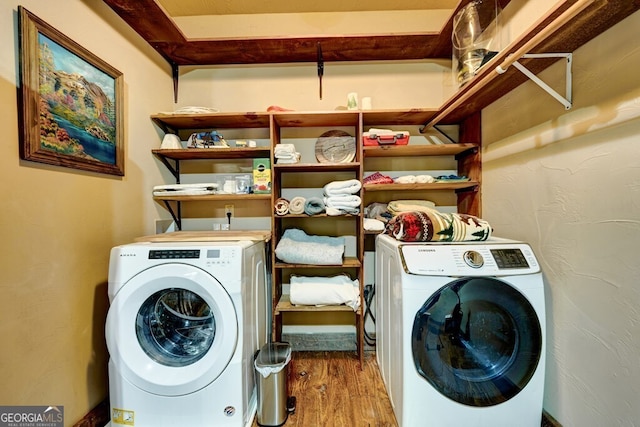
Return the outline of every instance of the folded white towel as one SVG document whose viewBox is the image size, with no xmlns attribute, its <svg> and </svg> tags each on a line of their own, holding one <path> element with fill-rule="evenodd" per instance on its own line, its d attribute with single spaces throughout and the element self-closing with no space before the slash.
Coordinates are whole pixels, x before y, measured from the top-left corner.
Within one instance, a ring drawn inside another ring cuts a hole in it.
<svg viewBox="0 0 640 427">
<path fill-rule="evenodd" d="M 354 179 L 339 181 L 334 181 L 327 184 L 323 187 L 324 194 L 327 196 L 345 195 L 354 194 L 358 193 L 362 187 L 362 183 L 358 180 Z"/>
<path fill-rule="evenodd" d="M 339 305 L 344 304 L 350 307 L 355 311 L 360 305 L 360 296 L 359 283 L 358 279 L 352 280 L 345 275 L 340 275 L 332 277 L 323 277 L 317 276 L 309 277 L 292 275 L 290 282 L 290 300 L 293 305 Z"/>
<path fill-rule="evenodd" d="M 341 195 L 337 196 L 324 197 L 324 202 L 326 207 L 341 208 L 359 208 L 361 204 L 361 197 L 354 195 Z"/>
<path fill-rule="evenodd" d="M 279 164 L 292 164 L 299 163 L 300 159 L 300 158 L 299 154 L 298 156 L 289 158 L 276 158 L 276 163 Z"/>
<path fill-rule="evenodd" d="M 296 149 L 294 144 L 284 144 L 280 143 L 282 144 L 276 144 L 275 148 L 274 149 L 274 154 L 276 154 L 295 153 Z"/>
</svg>

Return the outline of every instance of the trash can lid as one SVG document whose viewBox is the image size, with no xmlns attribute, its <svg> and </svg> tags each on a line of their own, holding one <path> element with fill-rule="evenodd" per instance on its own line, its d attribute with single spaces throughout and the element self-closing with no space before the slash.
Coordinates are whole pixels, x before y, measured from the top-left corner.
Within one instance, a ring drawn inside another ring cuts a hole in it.
<svg viewBox="0 0 640 427">
<path fill-rule="evenodd" d="M 255 367 L 265 378 L 269 376 L 269 374 L 281 371 L 288 363 L 291 357 L 291 346 L 287 343 L 280 343 L 277 342 L 273 343 L 267 343 L 261 348 L 255 361 Z"/>
</svg>

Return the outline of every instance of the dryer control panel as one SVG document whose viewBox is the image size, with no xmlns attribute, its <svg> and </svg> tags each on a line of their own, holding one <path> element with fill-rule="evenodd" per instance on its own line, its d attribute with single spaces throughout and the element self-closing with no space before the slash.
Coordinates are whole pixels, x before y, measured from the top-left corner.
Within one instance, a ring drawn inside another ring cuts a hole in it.
<svg viewBox="0 0 640 427">
<path fill-rule="evenodd" d="M 493 276 L 531 274 L 541 271 L 539 265 L 529 245 L 522 243 L 472 243 L 464 242 L 459 244 L 455 243 L 437 244 L 432 243 L 418 244 L 403 244 L 399 245 L 403 266 L 407 273 L 419 275 L 476 276 Z"/>
</svg>

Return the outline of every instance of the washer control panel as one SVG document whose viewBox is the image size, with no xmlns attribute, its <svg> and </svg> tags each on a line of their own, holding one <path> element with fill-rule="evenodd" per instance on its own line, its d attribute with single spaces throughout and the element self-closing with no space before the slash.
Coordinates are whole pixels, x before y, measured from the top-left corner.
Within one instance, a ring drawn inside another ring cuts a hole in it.
<svg viewBox="0 0 640 427">
<path fill-rule="evenodd" d="M 420 275 L 491 276 L 530 274 L 539 272 L 540 268 L 531 248 L 528 244 L 508 241 L 510 243 L 498 242 L 480 242 L 401 244 L 399 246 L 404 268 L 407 273 Z"/>
</svg>

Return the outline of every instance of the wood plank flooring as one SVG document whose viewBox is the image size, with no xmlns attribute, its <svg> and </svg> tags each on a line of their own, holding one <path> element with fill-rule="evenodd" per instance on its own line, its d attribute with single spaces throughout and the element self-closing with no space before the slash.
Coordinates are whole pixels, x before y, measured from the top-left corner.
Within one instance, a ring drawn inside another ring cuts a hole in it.
<svg viewBox="0 0 640 427">
<path fill-rule="evenodd" d="M 355 352 L 306 352 L 294 351 L 288 367 L 289 381 L 289 396 L 296 396 L 296 412 L 290 415 L 284 427 L 397 427 L 397 423 L 378 368 L 374 352 L 366 352 L 364 365 L 361 370 Z M 254 419 L 253 427 L 259 426 Z"/>
</svg>

